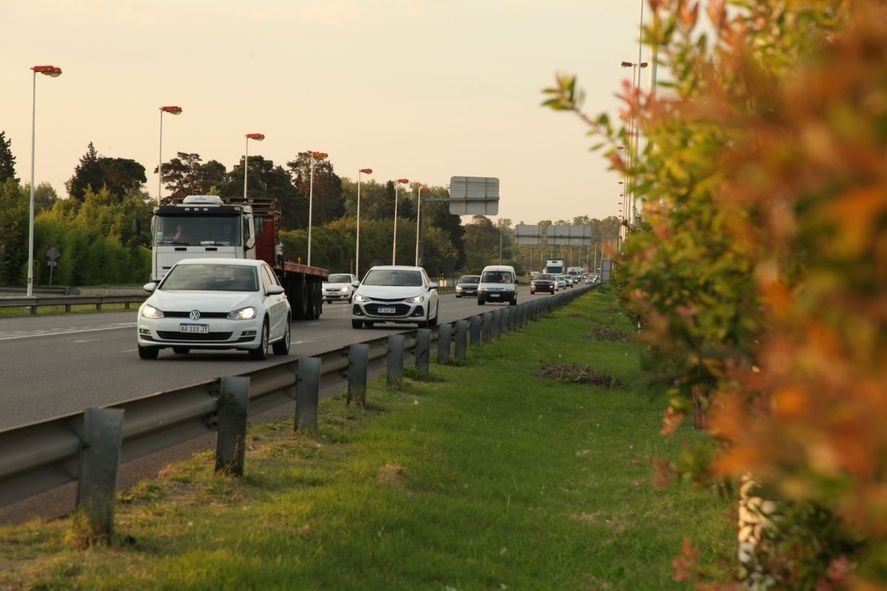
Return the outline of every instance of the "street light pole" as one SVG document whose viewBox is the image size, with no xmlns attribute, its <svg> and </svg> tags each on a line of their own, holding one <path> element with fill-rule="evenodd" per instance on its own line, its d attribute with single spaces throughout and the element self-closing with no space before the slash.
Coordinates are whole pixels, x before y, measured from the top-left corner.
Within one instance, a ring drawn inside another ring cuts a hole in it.
<svg viewBox="0 0 887 591">
<path fill-rule="evenodd" d="M 313 151 L 310 155 L 310 164 L 309 168 L 310 172 L 309 177 L 309 206 L 308 229 L 308 240 L 307 265 L 311 266 L 312 225 L 313 217 L 313 187 L 314 165 L 315 159 L 324 159 L 329 155 L 323 152 Z"/>
<path fill-rule="evenodd" d="M 249 140 L 262 141 L 266 138 L 262 133 L 249 133 L 245 135 L 245 146 L 244 169 L 243 198 L 244 204 L 246 204 L 248 195 L 247 191 L 248 171 L 248 150 Z"/>
<path fill-rule="evenodd" d="M 395 184 L 395 201 L 393 227 L 393 236 L 392 259 L 392 265 L 396 265 L 396 245 L 397 223 L 398 197 L 398 189 L 401 184 L 408 184 L 410 180 L 403 178 L 405 179 L 398 179 Z"/>
<path fill-rule="evenodd" d="M 355 266 L 355 274 L 360 280 L 359 265 L 360 239 L 360 216 L 361 194 L 361 173 L 372 174 L 372 169 L 368 168 L 364 168 L 358 170 L 357 199 L 356 226 Z"/>
<path fill-rule="evenodd" d="M 32 142 L 31 165 L 31 176 L 29 210 L 29 235 L 28 258 L 28 267 L 26 293 L 27 297 L 33 296 L 33 282 L 34 274 L 33 269 L 34 233 L 35 203 L 35 156 L 36 152 L 35 148 L 36 126 L 36 75 L 38 73 L 52 77 L 58 77 L 62 72 L 61 68 L 50 65 L 32 66 L 33 76 L 32 101 Z"/>
<path fill-rule="evenodd" d="M 421 206 L 422 194 L 430 191 L 429 187 L 423 186 L 421 188 L 417 187 L 417 216 L 416 243 L 415 266 L 420 266 L 420 242 L 421 214 Z"/>
<path fill-rule="evenodd" d="M 169 113 L 173 115 L 178 115 L 182 113 L 182 108 L 178 106 L 163 106 L 159 108 L 160 114 L 160 127 L 159 150 L 158 179 L 158 191 L 157 204 L 160 205 L 162 198 L 162 158 L 163 128 L 163 113 Z"/>
<path fill-rule="evenodd" d="M 639 122 L 633 114 L 629 120 L 629 134 L 627 146 L 628 166 L 630 171 L 632 169 L 636 159 L 639 146 Z M 648 66 L 647 62 L 642 62 L 639 58 L 638 62 L 622 61 L 621 64 L 623 68 L 632 67 L 632 93 L 633 95 L 640 90 L 640 80 L 641 74 L 639 70 Z M 630 183 L 628 183 L 625 190 L 626 200 L 626 216 L 630 227 L 634 221 L 633 217 L 634 209 L 633 194 Z M 641 51 L 639 47 L 639 56 Z"/>
</svg>

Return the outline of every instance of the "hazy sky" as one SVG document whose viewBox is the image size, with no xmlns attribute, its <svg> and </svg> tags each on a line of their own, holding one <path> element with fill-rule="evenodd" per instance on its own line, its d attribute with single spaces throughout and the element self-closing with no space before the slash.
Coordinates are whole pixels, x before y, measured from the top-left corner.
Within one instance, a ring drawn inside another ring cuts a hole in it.
<svg viewBox="0 0 887 591">
<path fill-rule="evenodd" d="M 337 174 L 355 179 L 358 168 L 373 167 L 376 182 L 403 177 L 433 185 L 447 185 L 451 176 L 490 176 L 500 178 L 500 216 L 523 222 L 618 215 L 619 180 L 592 146 L 596 142 L 575 116 L 541 108 L 541 88 L 552 85 L 556 71 L 576 73 L 587 93 L 586 111 L 617 113 L 616 91 L 631 71 L 620 68 L 620 60 L 636 60 L 640 0 L 76 0 L 0 0 L 0 128 L 11 141 L 19 178 L 30 183 L 32 65 L 52 64 L 64 69 L 60 78 L 37 77 L 36 183 L 50 182 L 60 195 L 91 140 L 100 156 L 131 158 L 146 166 L 148 192 L 156 197 L 160 105 L 179 105 L 185 111 L 177 117 L 163 115 L 163 161 L 169 161 L 177 151 L 199 153 L 204 160 L 217 159 L 229 169 L 242 158 L 246 132 L 265 133 L 264 143 L 250 142 L 250 151 L 282 165 L 307 148 L 327 152 Z"/>
</svg>

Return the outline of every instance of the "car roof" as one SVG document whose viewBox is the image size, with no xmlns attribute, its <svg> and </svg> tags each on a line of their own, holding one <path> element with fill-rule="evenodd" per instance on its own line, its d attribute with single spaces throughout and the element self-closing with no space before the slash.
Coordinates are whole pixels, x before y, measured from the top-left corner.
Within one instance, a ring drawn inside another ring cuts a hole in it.
<svg viewBox="0 0 887 591">
<path fill-rule="evenodd" d="M 201 258 L 190 258 L 179 260 L 175 265 L 198 264 L 221 265 L 228 265 L 249 266 L 256 267 L 266 263 L 264 260 L 258 259 L 223 258 L 210 257 L 205 257 Z"/>
<path fill-rule="evenodd" d="M 513 266 L 501 265 L 489 265 L 483 268 L 483 272 L 490 271 L 509 271 L 514 272 Z"/>
<path fill-rule="evenodd" d="M 405 270 L 420 271 L 424 270 L 423 267 L 412 266 L 394 265 L 379 265 L 371 267 L 370 271 L 375 270 Z"/>
</svg>

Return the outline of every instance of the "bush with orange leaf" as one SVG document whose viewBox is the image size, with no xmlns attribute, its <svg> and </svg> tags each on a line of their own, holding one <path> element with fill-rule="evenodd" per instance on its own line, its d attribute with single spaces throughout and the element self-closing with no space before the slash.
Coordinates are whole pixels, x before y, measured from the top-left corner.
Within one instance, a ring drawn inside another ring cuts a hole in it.
<svg viewBox="0 0 887 591">
<path fill-rule="evenodd" d="M 696 426 L 708 428 L 717 447 L 674 471 L 730 481 L 750 472 L 761 485 L 761 494 L 779 501 L 780 515 L 760 545 L 758 560 L 773 588 L 832 589 L 887 585 L 887 70 L 887 8 L 877 0 L 784 2 L 749 0 L 706 3 L 712 34 L 700 33 L 698 2 L 650 0 L 653 19 L 645 34 L 674 78 L 659 96 L 626 87 L 624 118 L 636 117 L 649 143 L 628 169 L 614 148 L 629 141 L 625 128 L 614 129 L 607 117 L 583 118 L 610 141 L 610 160 L 632 178 L 635 192 L 644 202 L 644 223 L 631 234 L 621 254 L 617 283 L 626 302 L 644 323 L 643 339 L 650 345 L 648 365 L 671 391 L 666 430 L 677 428 L 680 416 L 694 412 Z M 546 105 L 581 113 L 580 94 L 572 77 L 560 75 Z"/>
</svg>

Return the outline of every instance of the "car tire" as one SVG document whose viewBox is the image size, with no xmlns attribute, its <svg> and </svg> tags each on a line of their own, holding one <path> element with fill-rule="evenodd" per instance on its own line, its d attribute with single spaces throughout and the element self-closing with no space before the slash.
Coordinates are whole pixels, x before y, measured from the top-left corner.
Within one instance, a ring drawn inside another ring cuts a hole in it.
<svg viewBox="0 0 887 591">
<path fill-rule="evenodd" d="M 354 329 L 361 329 L 363 326 L 363 321 L 361 320 L 352 320 L 351 322 L 353 330 Z"/>
<path fill-rule="evenodd" d="M 189 353 L 191 348 L 187 347 L 173 347 L 173 351 L 175 354 L 184 355 Z"/>
<path fill-rule="evenodd" d="M 510 304 L 512 306 L 516 306 L 517 302 L 517 300 L 516 296 L 511 299 Z"/>
<path fill-rule="evenodd" d="M 530 290 L 529 294 L 530 293 L 532 295 L 536 294 L 535 293 L 535 290 Z"/>
<path fill-rule="evenodd" d="M 477 302 L 479 306 L 480 305 L 484 305 L 485 304 L 485 300 L 482 298 L 478 298 Z"/>
<path fill-rule="evenodd" d="M 159 348 L 155 347 L 146 347 L 138 346 L 138 352 L 140 359 L 157 359 L 159 354 Z"/>
<path fill-rule="evenodd" d="M 433 319 L 429 320 L 429 323 L 428 323 L 430 327 L 434 327 L 438 325 L 439 313 L 439 303 L 435 311 L 435 315 Z"/>
<path fill-rule="evenodd" d="M 291 318 L 288 317 L 286 323 L 284 335 L 282 339 L 273 343 L 272 348 L 275 355 L 288 355 L 290 350 L 291 330 Z"/>
<path fill-rule="evenodd" d="M 267 318 L 263 324 L 261 337 L 259 345 L 257 348 L 249 350 L 248 356 L 252 360 L 259 361 L 267 359 L 268 355 L 268 347 L 269 333 Z"/>
</svg>

